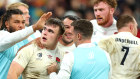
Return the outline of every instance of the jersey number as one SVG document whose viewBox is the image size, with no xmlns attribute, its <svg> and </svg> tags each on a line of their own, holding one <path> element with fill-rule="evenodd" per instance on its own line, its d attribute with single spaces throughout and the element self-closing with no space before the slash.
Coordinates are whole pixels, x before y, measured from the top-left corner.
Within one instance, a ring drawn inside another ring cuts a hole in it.
<svg viewBox="0 0 140 79">
<path fill-rule="evenodd" d="M 124 56 L 121 62 L 121 65 L 124 65 L 124 62 L 127 56 L 129 51 L 129 47 L 127 47 L 123 46 L 121 51 L 125 52 Z"/>
</svg>

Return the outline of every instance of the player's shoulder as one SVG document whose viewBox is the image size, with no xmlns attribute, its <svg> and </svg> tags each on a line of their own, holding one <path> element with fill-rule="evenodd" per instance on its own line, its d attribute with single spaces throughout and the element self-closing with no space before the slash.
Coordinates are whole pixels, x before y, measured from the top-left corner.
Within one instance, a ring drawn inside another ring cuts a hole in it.
<svg viewBox="0 0 140 79">
<path fill-rule="evenodd" d="M 89 21 L 94 25 L 98 24 L 97 23 L 97 20 L 95 19 Z"/>
<path fill-rule="evenodd" d="M 123 38 L 127 38 L 128 39 L 140 41 L 140 38 L 137 37 L 132 34 L 133 33 L 127 32 L 121 32 L 115 35 L 118 35 L 115 37 Z"/>
<path fill-rule="evenodd" d="M 111 40 L 111 41 L 115 40 L 116 36 L 114 33 L 113 35 L 111 35 L 100 40 L 106 41 L 104 40 Z"/>
<path fill-rule="evenodd" d="M 27 44 L 21 47 L 18 51 L 23 50 L 33 50 L 35 46 L 35 44 L 30 42 L 30 43 Z"/>
<path fill-rule="evenodd" d="M 94 31 L 96 29 L 100 29 L 101 26 L 99 25 L 98 24 L 96 19 L 94 19 L 90 21 L 92 24 L 94 28 Z M 100 27 L 99 28 L 99 26 L 100 26 Z"/>
<path fill-rule="evenodd" d="M 92 19 L 94 20 L 90 20 L 90 22 L 97 22 L 96 19 Z"/>
</svg>

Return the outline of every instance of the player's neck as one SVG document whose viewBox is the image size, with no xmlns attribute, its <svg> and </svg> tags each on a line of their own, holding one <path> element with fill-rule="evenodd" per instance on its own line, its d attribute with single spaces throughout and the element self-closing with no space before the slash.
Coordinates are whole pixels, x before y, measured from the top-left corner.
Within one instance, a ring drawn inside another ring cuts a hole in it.
<svg viewBox="0 0 140 79">
<path fill-rule="evenodd" d="M 91 43 L 91 40 L 87 39 L 88 40 L 82 40 L 77 43 L 77 46 L 81 44 L 87 43 Z"/>
<path fill-rule="evenodd" d="M 51 50 L 55 50 L 56 46 L 57 45 L 53 45 L 51 46 L 45 46 L 46 49 Z"/>
<path fill-rule="evenodd" d="M 117 31 L 119 32 L 131 32 L 131 30 L 126 26 L 127 27 L 122 27 L 122 28 Z"/>
</svg>

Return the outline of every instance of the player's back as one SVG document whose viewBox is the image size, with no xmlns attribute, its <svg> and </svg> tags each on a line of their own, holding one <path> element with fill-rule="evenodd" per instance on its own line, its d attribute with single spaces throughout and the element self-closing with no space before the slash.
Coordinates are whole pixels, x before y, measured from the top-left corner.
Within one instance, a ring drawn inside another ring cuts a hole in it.
<svg viewBox="0 0 140 79">
<path fill-rule="evenodd" d="M 112 36 L 113 37 L 110 37 L 99 42 L 99 46 L 105 50 L 109 53 L 110 53 L 111 60 L 112 64 L 112 79 L 135 79 L 139 76 L 140 72 L 140 39 L 132 35 L 131 33 L 127 32 L 121 32 L 117 34 Z"/>
</svg>

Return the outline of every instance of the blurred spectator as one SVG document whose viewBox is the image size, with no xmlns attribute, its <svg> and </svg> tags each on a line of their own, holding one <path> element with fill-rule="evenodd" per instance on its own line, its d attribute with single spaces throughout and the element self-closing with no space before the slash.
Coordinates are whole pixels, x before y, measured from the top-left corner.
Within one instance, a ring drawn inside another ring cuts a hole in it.
<svg viewBox="0 0 140 79">
<path fill-rule="evenodd" d="M 0 19 L 1 17 L 5 12 L 6 10 L 5 6 L 7 5 L 7 0 L 1 0 L 0 3 Z"/>
<path fill-rule="evenodd" d="M 121 15 L 129 15 L 133 16 L 133 12 L 129 5 L 125 3 L 126 4 L 123 4 L 122 10 L 123 8 L 122 13 Z"/>
<path fill-rule="evenodd" d="M 64 6 L 58 5 L 55 9 L 54 11 L 55 15 L 56 16 L 61 19 L 64 15 L 65 11 L 66 10 L 62 7 Z"/>
<path fill-rule="evenodd" d="M 30 24 L 34 24 L 36 21 L 37 23 L 37 21 L 42 14 L 43 14 L 46 9 L 45 7 L 46 3 L 46 0 L 32 0 L 28 1 L 28 3 L 29 7 L 30 5 L 29 9 L 30 13 L 29 13 L 31 17 L 30 22 Z"/>
<path fill-rule="evenodd" d="M 91 20 L 89 19 L 94 18 L 94 12 L 92 16 L 93 8 L 92 2 L 95 0 L 0 0 L 0 17 L 5 11 L 5 7 L 10 4 L 15 2 L 19 2 L 20 1 L 25 3 L 29 5 L 29 9 L 31 17 L 30 22 L 32 24 L 36 22 L 37 20 L 42 14 L 44 12 L 52 11 L 53 12 L 53 16 L 52 17 L 62 18 L 64 16 L 69 14 L 70 12 L 70 15 L 75 15 L 81 17 L 81 18 Z M 117 0 L 118 4 L 118 8 L 117 6 L 115 13 L 114 14 L 114 18 L 116 19 L 121 15 L 126 14 L 133 15 L 138 23 L 140 29 L 140 7 L 139 3 L 140 5 L 140 0 Z"/>
<path fill-rule="evenodd" d="M 134 16 L 138 24 L 138 29 L 140 29 L 140 5 L 135 8 Z"/>
<path fill-rule="evenodd" d="M 85 19 L 90 20 L 95 19 L 94 12 L 89 10 L 85 12 Z"/>
</svg>

